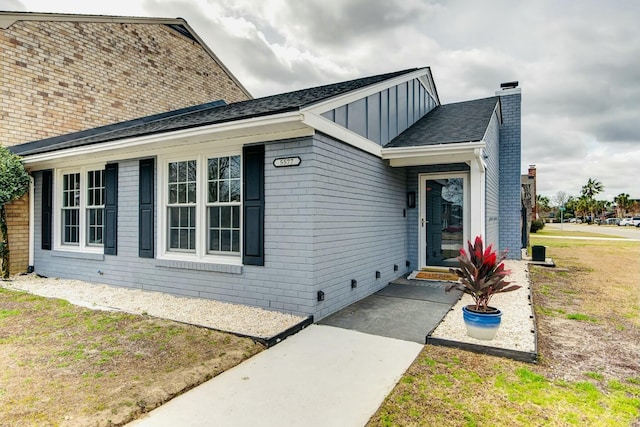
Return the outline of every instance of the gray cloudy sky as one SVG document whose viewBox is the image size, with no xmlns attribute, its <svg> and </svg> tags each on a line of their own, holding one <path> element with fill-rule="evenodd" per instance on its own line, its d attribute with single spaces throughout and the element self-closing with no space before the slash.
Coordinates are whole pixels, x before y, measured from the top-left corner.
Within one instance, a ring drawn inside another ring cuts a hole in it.
<svg viewBox="0 0 640 427">
<path fill-rule="evenodd" d="M 598 197 L 610 200 L 623 191 L 635 199 L 640 197 L 640 1 L 550 0 L 520 2 L 509 0 L 464 1 L 458 0 L 112 0 L 104 2 L 32 0 L 0 0 L 0 10 L 170 17 L 182 17 L 187 21 L 255 97 L 412 67 L 431 66 L 442 103 L 492 96 L 502 81 L 518 80 L 522 89 L 523 109 L 523 138 L 522 171 L 526 171 L 529 164 L 537 164 L 539 193 L 550 197 L 560 190 L 576 196 L 589 177 L 604 183 L 605 192 Z"/>
</svg>

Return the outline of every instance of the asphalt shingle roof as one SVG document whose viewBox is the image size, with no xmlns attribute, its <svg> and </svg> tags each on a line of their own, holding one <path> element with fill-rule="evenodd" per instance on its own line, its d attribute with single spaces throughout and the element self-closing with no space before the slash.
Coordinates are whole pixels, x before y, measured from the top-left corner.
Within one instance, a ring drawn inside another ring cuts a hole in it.
<svg viewBox="0 0 640 427">
<path fill-rule="evenodd" d="M 316 87 L 224 105 L 211 103 L 129 121 L 18 145 L 10 147 L 11 151 L 21 156 L 37 154 L 128 138 L 160 133 L 275 114 L 294 111 L 333 97 L 340 95 L 405 74 L 413 72 L 418 68 L 405 70 Z"/>
<path fill-rule="evenodd" d="M 498 97 L 480 99 L 438 106 L 431 111 L 402 133 L 387 144 L 384 148 L 421 146 L 476 141 L 480 141 L 483 138 L 490 121 L 496 105 L 499 101 Z"/>
</svg>

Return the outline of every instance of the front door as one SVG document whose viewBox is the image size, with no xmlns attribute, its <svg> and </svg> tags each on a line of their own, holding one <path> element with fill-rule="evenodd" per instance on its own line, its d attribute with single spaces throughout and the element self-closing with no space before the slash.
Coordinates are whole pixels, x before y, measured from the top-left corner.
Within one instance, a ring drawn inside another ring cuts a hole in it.
<svg viewBox="0 0 640 427">
<path fill-rule="evenodd" d="M 456 257 L 466 241 L 468 217 L 466 213 L 467 197 L 467 176 L 463 174 L 449 174 L 445 175 L 421 175 L 420 180 L 420 246 L 420 267 L 437 266 L 457 266 Z"/>
</svg>

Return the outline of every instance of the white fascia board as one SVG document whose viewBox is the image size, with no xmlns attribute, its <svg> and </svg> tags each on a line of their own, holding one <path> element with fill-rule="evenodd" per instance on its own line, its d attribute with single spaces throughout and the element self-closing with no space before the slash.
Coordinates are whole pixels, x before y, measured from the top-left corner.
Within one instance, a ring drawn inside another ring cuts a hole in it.
<svg viewBox="0 0 640 427">
<path fill-rule="evenodd" d="M 328 135 L 339 140 L 378 157 L 381 157 L 381 153 L 382 147 L 374 142 L 355 133 L 319 115 L 309 112 L 304 112 L 302 122 L 318 131 Z"/>
<path fill-rule="evenodd" d="M 408 81 L 425 76 L 428 72 L 428 68 L 422 68 L 413 72 L 405 74 L 376 83 L 330 99 L 316 103 L 308 107 L 301 109 L 301 112 L 310 112 L 318 115 L 331 110 L 350 103 L 399 84 Z M 430 87 L 424 86 L 427 91 L 431 92 Z"/>
<path fill-rule="evenodd" d="M 468 163 L 472 161 L 477 161 L 479 156 L 483 164 L 482 156 L 486 143 L 484 140 L 474 142 L 436 145 L 411 147 L 401 147 L 383 148 L 381 151 L 382 158 L 389 160 L 392 167 L 416 166 L 421 165 L 459 163 Z"/>
<path fill-rule="evenodd" d="M 272 127 L 289 128 L 300 128 L 301 116 L 298 111 L 215 124 L 137 137 L 121 139 L 108 142 L 88 145 L 39 154 L 30 155 L 26 154 L 21 158 L 26 167 L 32 164 L 78 156 L 89 155 L 94 156 L 103 153 L 136 147 L 142 149 L 146 146 L 173 141 L 178 145 L 183 144 L 189 144 L 195 141 L 210 140 L 218 140 L 228 138 L 237 138 L 244 135 L 256 135 L 255 129 Z M 267 135 L 272 135 L 263 129 L 261 131 Z"/>
</svg>

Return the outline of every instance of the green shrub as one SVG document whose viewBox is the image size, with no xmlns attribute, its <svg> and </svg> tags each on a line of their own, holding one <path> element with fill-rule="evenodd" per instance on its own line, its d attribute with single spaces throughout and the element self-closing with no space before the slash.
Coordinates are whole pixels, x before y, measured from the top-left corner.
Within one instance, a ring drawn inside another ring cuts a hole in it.
<svg viewBox="0 0 640 427">
<path fill-rule="evenodd" d="M 530 230 L 531 233 L 535 233 L 539 230 L 543 229 L 545 225 L 544 221 L 539 219 L 532 221 L 531 225 Z"/>
</svg>

